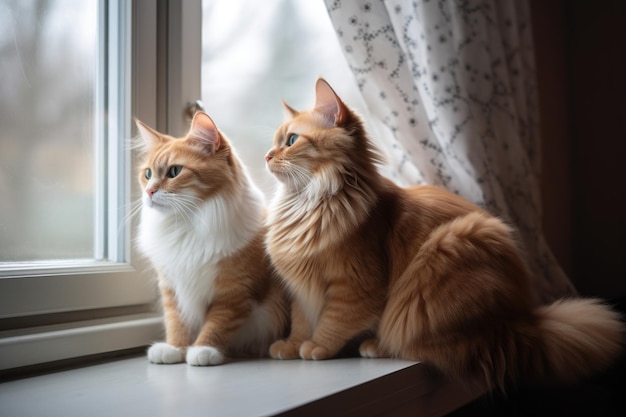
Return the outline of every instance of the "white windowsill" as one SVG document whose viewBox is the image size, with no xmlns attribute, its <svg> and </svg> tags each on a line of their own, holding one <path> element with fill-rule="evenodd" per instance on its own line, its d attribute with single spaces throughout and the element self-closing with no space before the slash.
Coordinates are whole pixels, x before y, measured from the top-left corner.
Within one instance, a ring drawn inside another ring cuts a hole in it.
<svg viewBox="0 0 626 417">
<path fill-rule="evenodd" d="M 28 416 L 91 416 L 131 416 L 135 417 L 172 416 L 266 416 L 270 415 L 297 416 L 374 416 L 387 415 L 442 416 L 467 403 L 481 394 L 480 389 L 470 390 L 435 376 L 419 363 L 387 359 L 370 359 L 350 358 L 316 362 L 299 360 L 279 361 L 268 359 L 235 361 L 216 367 L 192 367 L 185 364 L 169 365 L 152 365 L 142 356 L 45 375 L 7 382 L 0 384 L 0 414 L 13 417 Z"/>
<path fill-rule="evenodd" d="M 101 354 L 144 346 L 162 338 L 162 316 L 154 313 L 145 313 L 126 316 L 118 316 L 106 319 L 99 319 L 86 321 L 13 330 L 0 331 L 0 376 L 5 370 L 63 360 Z"/>
</svg>

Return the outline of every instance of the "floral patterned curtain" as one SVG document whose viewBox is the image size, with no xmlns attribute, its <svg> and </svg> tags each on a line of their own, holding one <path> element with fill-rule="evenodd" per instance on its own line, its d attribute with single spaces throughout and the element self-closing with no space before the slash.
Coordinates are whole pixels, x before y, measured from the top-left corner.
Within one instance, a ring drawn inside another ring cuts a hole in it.
<svg viewBox="0 0 626 417">
<path fill-rule="evenodd" d="M 359 1 L 325 0 L 343 50 L 363 96 L 373 123 L 377 125 L 378 143 L 387 155 L 389 164 L 385 173 L 402 185 L 428 183 L 444 187 L 487 209 L 518 228 L 519 238 L 535 276 L 537 301 L 547 301 L 574 293 L 574 288 L 555 260 L 544 239 L 541 226 L 540 169 L 541 156 L 533 48 L 529 8 L 527 0 L 373 0 Z"/>
</svg>

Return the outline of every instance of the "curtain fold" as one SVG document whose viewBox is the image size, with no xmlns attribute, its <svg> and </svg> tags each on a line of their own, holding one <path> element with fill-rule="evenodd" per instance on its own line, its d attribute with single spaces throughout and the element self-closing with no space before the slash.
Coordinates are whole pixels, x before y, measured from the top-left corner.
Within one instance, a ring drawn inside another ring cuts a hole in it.
<svg viewBox="0 0 626 417">
<path fill-rule="evenodd" d="M 327 8 L 347 60 L 359 87 L 379 135 L 377 143 L 387 155 L 388 163 L 384 173 L 402 185 L 427 183 L 440 186 L 458 194 L 499 216 L 516 227 L 519 240 L 534 274 L 537 303 L 576 293 L 575 289 L 554 258 L 544 239 L 541 226 L 540 173 L 541 156 L 534 55 L 528 2 L 524 0 L 375 0 L 358 1 L 326 0 Z"/>
</svg>

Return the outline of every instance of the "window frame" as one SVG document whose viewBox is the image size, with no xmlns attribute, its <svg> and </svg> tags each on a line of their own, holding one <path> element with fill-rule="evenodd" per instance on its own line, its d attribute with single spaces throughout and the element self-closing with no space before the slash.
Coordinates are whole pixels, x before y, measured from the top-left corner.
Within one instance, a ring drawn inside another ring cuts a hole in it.
<svg viewBox="0 0 626 417">
<path fill-rule="evenodd" d="M 132 244 L 139 216 L 126 220 L 132 202 L 140 198 L 141 192 L 136 180 L 136 151 L 130 146 L 130 139 L 136 134 L 133 118 L 137 118 L 162 131 L 178 135 L 187 122 L 185 108 L 200 97 L 201 0 L 131 0 L 99 0 L 99 20 L 106 9 L 106 26 L 117 18 L 121 23 L 117 30 L 108 30 L 104 39 L 117 47 L 100 52 L 99 59 L 106 60 L 107 76 L 131 94 L 122 95 L 101 85 L 96 86 L 96 111 L 109 119 L 98 121 L 97 130 L 106 134 L 96 139 L 96 150 L 109 156 L 96 162 L 97 191 L 105 191 L 104 211 L 96 211 L 96 216 L 107 216 L 107 222 L 96 231 L 96 237 L 120 235 L 118 239 L 105 240 L 101 246 L 96 245 L 96 256 L 111 260 L 97 261 L 86 260 L 53 262 L 19 263 L 0 266 L 0 372 L 9 369 L 148 345 L 162 337 L 162 324 L 154 273 Z M 121 221 L 128 223 L 119 234 Z"/>
</svg>

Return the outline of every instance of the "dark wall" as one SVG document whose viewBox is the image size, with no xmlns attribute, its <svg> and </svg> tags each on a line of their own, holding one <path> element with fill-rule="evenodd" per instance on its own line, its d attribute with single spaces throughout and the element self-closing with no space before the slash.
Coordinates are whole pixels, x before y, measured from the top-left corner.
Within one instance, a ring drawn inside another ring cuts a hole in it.
<svg viewBox="0 0 626 417">
<path fill-rule="evenodd" d="M 548 241 L 567 273 L 582 294 L 609 297 L 626 297 L 626 291 L 626 120 L 626 2 L 622 0 L 603 0 L 594 2 L 558 0 L 531 0 L 535 40 L 542 121 L 544 175 L 542 185 L 542 195 L 544 203 L 544 226 Z"/>
</svg>

